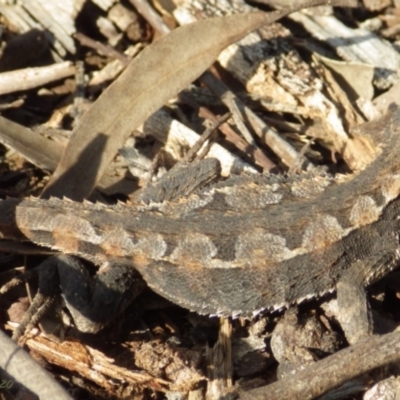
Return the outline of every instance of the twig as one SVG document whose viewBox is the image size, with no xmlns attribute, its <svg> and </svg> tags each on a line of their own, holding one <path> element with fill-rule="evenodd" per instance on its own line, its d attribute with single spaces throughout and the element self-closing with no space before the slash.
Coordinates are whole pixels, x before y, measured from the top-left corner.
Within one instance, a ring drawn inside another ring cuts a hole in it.
<svg viewBox="0 0 400 400">
<path fill-rule="evenodd" d="M 70 115 L 74 118 L 74 127 L 77 123 L 84 112 L 85 88 L 85 74 L 84 65 L 83 61 L 77 61 L 76 66 L 76 73 L 75 77 L 76 87 L 74 95 L 73 105 L 70 111 Z"/>
<path fill-rule="evenodd" d="M 290 166 L 298 160 L 299 155 L 295 149 L 264 122 L 231 91 L 229 89 L 224 83 L 213 75 L 216 71 L 214 67 L 210 67 L 211 72 L 206 72 L 200 79 L 210 90 L 220 97 L 223 103 L 229 107 L 230 103 L 234 102 L 241 113 L 241 117 L 247 119 L 252 126 L 257 136 L 267 144 L 279 157 L 285 165 Z"/>
<path fill-rule="evenodd" d="M 187 162 L 191 161 L 194 157 L 199 151 L 205 142 L 210 139 L 211 135 L 213 135 L 216 130 L 231 117 L 231 113 L 228 113 L 217 119 L 219 120 L 205 131 L 187 153 L 182 161 Z M 201 159 L 205 157 L 204 151 L 203 153 L 197 157 Z M 210 143 L 205 150 L 207 152 L 212 143 Z"/>
<path fill-rule="evenodd" d="M 228 124 L 222 124 L 219 128 L 224 135 L 227 142 L 232 143 L 235 147 L 254 158 L 255 162 L 262 167 L 267 171 L 270 171 L 276 167 L 276 166 L 259 148 L 255 148 L 247 143 L 244 139 L 239 136 Z M 210 120 L 213 123 L 217 123 L 218 119 L 208 108 L 199 105 L 193 98 L 189 93 L 183 93 L 183 92 L 178 95 L 184 102 L 197 111 L 200 117 Z"/>
<path fill-rule="evenodd" d="M 270 400 L 306 398 L 311 399 L 319 396 L 351 379 L 379 367 L 400 361 L 400 331 L 396 331 L 382 336 L 373 336 L 361 342 L 340 351 L 312 365 L 304 370 L 299 372 L 291 378 L 283 380 L 267 386 L 240 393 L 239 400 Z"/>
<path fill-rule="evenodd" d="M 168 27 L 150 5 L 148 1 L 144 0 L 129 0 L 130 2 L 137 10 L 147 21 L 152 27 L 162 35 L 169 33 L 170 29 Z"/>
<path fill-rule="evenodd" d="M 64 62 L 62 63 L 54 64 L 50 66 L 31 68 L 22 69 L 9 72 L 0 73 L 0 95 L 34 88 L 75 74 L 75 68 L 71 62 Z"/>
<path fill-rule="evenodd" d="M 226 393 L 232 386 L 233 363 L 232 360 L 232 326 L 230 320 L 226 318 L 221 318 L 218 340 L 212 348 L 206 347 L 207 369 L 207 373 L 209 382 L 207 388 L 206 398 L 211 400 L 224 398 Z"/>
<path fill-rule="evenodd" d="M 126 66 L 130 63 L 130 58 L 119 52 L 110 46 L 105 45 L 99 42 L 94 40 L 79 32 L 74 35 L 75 39 L 79 41 L 82 45 L 96 50 L 100 54 L 107 56 L 112 57 L 118 60 Z"/>
</svg>

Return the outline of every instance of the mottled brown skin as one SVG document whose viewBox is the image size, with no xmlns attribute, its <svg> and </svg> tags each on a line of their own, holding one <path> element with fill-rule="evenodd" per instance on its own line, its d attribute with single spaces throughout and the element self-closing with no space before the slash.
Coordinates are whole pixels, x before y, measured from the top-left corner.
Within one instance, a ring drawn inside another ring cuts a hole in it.
<svg viewBox="0 0 400 400">
<path fill-rule="evenodd" d="M 399 207 L 400 181 L 398 156 L 400 152 L 400 112 L 396 110 L 372 125 L 383 143 L 374 162 L 363 171 L 349 178 L 333 178 L 308 175 L 284 178 L 270 176 L 234 177 L 184 198 L 159 203 L 107 206 L 88 203 L 81 204 L 65 200 L 5 200 L 0 202 L 0 233 L 5 238 L 29 241 L 89 260 L 100 266 L 113 260 L 135 268 L 151 288 L 173 302 L 198 312 L 225 315 L 252 315 L 266 309 L 275 309 L 335 290 L 342 275 L 351 276 L 354 269 L 357 283 L 364 286 L 395 268 L 399 257 Z"/>
</svg>

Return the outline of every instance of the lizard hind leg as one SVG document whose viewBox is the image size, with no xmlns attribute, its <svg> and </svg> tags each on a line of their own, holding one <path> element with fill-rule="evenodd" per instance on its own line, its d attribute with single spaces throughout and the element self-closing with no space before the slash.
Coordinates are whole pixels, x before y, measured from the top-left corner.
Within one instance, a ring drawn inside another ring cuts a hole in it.
<svg viewBox="0 0 400 400">
<path fill-rule="evenodd" d="M 131 265 L 119 260 L 114 260 L 102 266 L 97 274 L 93 277 L 90 276 L 87 270 L 77 258 L 69 256 L 61 255 L 57 257 L 58 259 L 58 271 L 59 279 L 62 295 L 67 307 L 73 318 L 76 326 L 81 332 L 88 333 L 96 333 L 107 325 L 117 316 L 141 293 L 145 286 L 145 284 L 140 275 Z"/>
<path fill-rule="evenodd" d="M 23 274 L 25 279 L 30 279 L 38 274 L 39 280 L 39 287 L 30 306 L 12 336 L 13 340 L 18 341 L 25 332 L 37 324 L 46 313 L 57 298 L 61 294 L 78 330 L 85 333 L 95 333 L 104 327 L 123 311 L 142 290 L 146 286 L 139 274 L 129 265 L 122 263 L 109 264 L 103 267 L 95 277 L 91 277 L 83 263 L 75 257 L 63 255 L 56 255 L 48 258 L 35 269 Z M 1 293 L 5 292 L 10 287 L 20 283 L 24 280 L 19 278 L 2 288 Z"/>
</svg>

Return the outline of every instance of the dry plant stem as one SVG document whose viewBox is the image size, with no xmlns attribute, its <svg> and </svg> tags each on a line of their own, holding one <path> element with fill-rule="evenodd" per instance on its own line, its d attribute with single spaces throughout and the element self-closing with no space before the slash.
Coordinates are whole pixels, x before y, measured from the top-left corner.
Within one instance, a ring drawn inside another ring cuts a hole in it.
<svg viewBox="0 0 400 400">
<path fill-rule="evenodd" d="M 0 330 L 0 367 L 9 374 L 30 390 L 38 395 L 41 399 L 49 399 L 72 400 L 72 399 L 64 389 L 38 364 L 21 348 L 4 333 Z"/>
<path fill-rule="evenodd" d="M 286 165 L 290 167 L 299 157 L 298 152 L 289 143 L 284 140 L 255 114 L 252 110 L 243 104 L 241 100 L 230 91 L 223 82 L 212 74 L 217 72 L 213 66 L 210 69 L 212 73 L 207 72 L 200 78 L 205 85 L 218 96 L 221 98 L 222 102 L 228 106 L 226 103 L 228 97 L 235 102 L 238 107 L 242 112 L 242 117 L 247 119 L 253 128 L 258 137 L 264 141 L 269 147 L 282 161 Z"/>
<path fill-rule="evenodd" d="M 328 357 L 299 372 L 291 378 L 280 381 L 265 387 L 254 389 L 247 392 L 240 393 L 239 400 L 276 400 L 294 398 L 303 398 L 311 399 L 319 396 L 351 379 L 379 367 L 400 361 L 400 331 L 396 331 L 382 336 L 372 336 L 366 340 L 351 346 Z"/>
<path fill-rule="evenodd" d="M 200 81 L 209 87 L 209 89 L 214 91 L 221 99 L 221 100 L 231 112 L 232 116 L 237 128 L 240 132 L 246 141 L 252 146 L 256 148 L 258 147 L 254 139 L 248 129 L 243 120 L 243 113 L 240 111 L 243 110 L 244 106 L 237 98 L 234 93 L 227 88 L 222 82 L 220 87 L 217 79 L 207 71 L 200 77 Z M 217 94 L 212 88 L 214 85 L 219 87 L 221 89 Z"/>
<path fill-rule="evenodd" d="M 233 130 L 227 123 L 220 125 L 219 129 L 224 135 L 226 141 L 234 145 L 236 148 L 253 157 L 256 163 L 266 170 L 269 171 L 277 166 L 270 160 L 267 157 L 259 148 L 255 148 L 250 145 Z M 193 98 L 186 93 L 181 93 L 180 97 L 189 105 L 197 111 L 200 117 L 210 120 L 213 123 L 217 123 L 218 119 L 208 108 L 200 106 L 198 104 Z"/>
<path fill-rule="evenodd" d="M 147 0 L 129 0 L 130 2 L 137 10 L 147 21 L 152 27 L 162 35 L 167 34 L 170 30 L 166 24 L 163 21 L 156 11 L 152 8 Z"/>
<path fill-rule="evenodd" d="M 76 66 L 75 84 L 76 88 L 75 90 L 74 97 L 73 106 L 69 114 L 74 118 L 74 126 L 75 126 L 84 112 L 85 88 L 85 74 L 84 65 L 83 61 L 77 61 Z"/>
<path fill-rule="evenodd" d="M 227 121 L 231 116 L 231 113 L 228 113 L 223 116 L 219 118 L 217 122 L 213 126 L 209 128 L 202 134 L 198 140 L 190 149 L 182 161 L 184 162 L 188 162 L 192 161 L 195 156 L 199 151 L 204 144 L 219 127 L 221 125 Z M 201 158 L 204 158 L 205 153 L 204 155 L 200 156 L 197 157 Z"/>
<path fill-rule="evenodd" d="M 105 45 L 99 42 L 92 39 L 81 33 L 76 33 L 74 36 L 76 40 L 78 40 L 82 45 L 96 50 L 100 54 L 111 57 L 117 59 L 126 66 L 128 65 L 131 60 L 123 54 L 122 54 L 110 46 Z"/>
<path fill-rule="evenodd" d="M 47 84 L 49 83 L 75 74 L 75 68 L 71 62 L 65 62 L 56 64 L 48 66 L 22 69 L 9 72 L 0 73 L 0 95 L 30 89 Z"/>
<path fill-rule="evenodd" d="M 227 124 L 220 125 L 221 132 L 223 133 L 227 142 L 234 144 L 238 149 L 251 156 L 257 164 L 261 166 L 265 171 L 270 171 L 277 167 L 259 148 L 255 148 L 249 144 L 242 138 Z M 215 123 L 217 117 L 210 111 L 204 107 L 200 107 L 199 112 L 199 116 L 210 120 Z"/>
<path fill-rule="evenodd" d="M 206 396 L 207 400 L 215 400 L 224 398 L 228 389 L 232 387 L 233 362 L 232 359 L 232 328 L 231 321 L 227 318 L 221 318 L 218 340 L 212 348 L 207 347 L 206 350 L 208 383 Z"/>
</svg>

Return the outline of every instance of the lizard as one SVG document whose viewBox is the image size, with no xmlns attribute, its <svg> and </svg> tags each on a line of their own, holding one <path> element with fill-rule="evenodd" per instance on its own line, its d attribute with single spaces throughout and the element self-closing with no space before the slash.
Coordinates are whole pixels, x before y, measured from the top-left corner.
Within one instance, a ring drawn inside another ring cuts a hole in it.
<svg viewBox="0 0 400 400">
<path fill-rule="evenodd" d="M 400 256 L 399 236 L 400 228 L 400 178 L 398 156 L 400 149 L 400 109 L 392 109 L 387 115 L 365 128 L 363 132 L 375 132 L 381 141 L 375 160 L 363 170 L 350 176 L 332 177 L 328 175 L 302 174 L 283 177 L 271 175 L 235 176 L 211 184 L 187 196 L 164 201 L 139 200 L 129 205 L 121 203 L 113 206 L 87 202 L 79 203 L 64 199 L 8 199 L 0 201 L 0 236 L 4 239 L 28 241 L 60 251 L 66 255 L 60 260 L 65 267 L 60 269 L 60 284 L 70 295 L 69 303 L 82 307 L 83 296 L 90 304 L 82 313 L 106 314 L 103 308 L 96 306 L 97 293 L 116 292 L 133 298 L 135 289 L 142 286 L 130 283 L 143 279 L 150 288 L 167 299 L 190 310 L 204 314 L 251 317 L 267 310 L 272 311 L 337 290 L 338 305 L 345 310 L 339 320 L 351 344 L 370 332 L 365 292 L 364 288 L 397 267 Z M 86 296 L 77 295 L 76 287 L 85 281 L 68 271 L 69 255 L 78 256 L 101 266 L 92 289 Z M 96 330 L 105 325 L 99 318 Z M 113 275 L 113 285 L 105 278 Z"/>
</svg>

